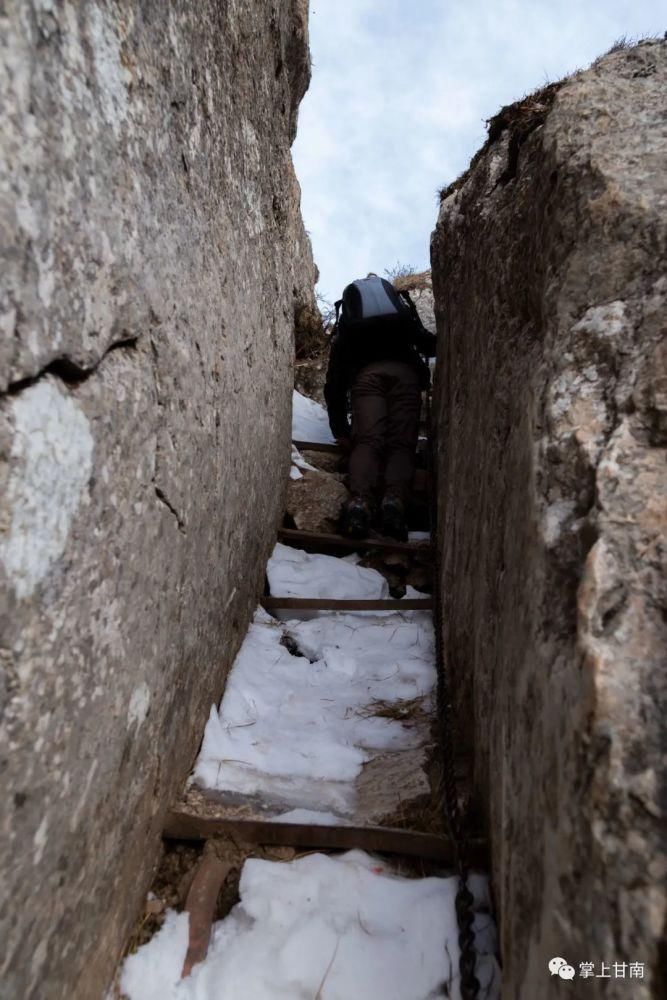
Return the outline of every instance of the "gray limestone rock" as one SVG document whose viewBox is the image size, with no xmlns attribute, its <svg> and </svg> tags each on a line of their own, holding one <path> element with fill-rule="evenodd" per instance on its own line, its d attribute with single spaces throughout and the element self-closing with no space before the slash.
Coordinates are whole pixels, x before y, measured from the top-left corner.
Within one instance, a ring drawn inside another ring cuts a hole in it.
<svg viewBox="0 0 667 1000">
<path fill-rule="evenodd" d="M 0 173 L 0 452 L 0 828 L 1 995 L 21 1000 L 102 996 L 147 888 L 164 818 L 193 761 L 210 705 L 218 699 L 261 588 L 263 570 L 283 508 L 289 454 L 294 315 L 313 302 L 314 271 L 290 155 L 298 106 L 309 78 L 306 0 L 138 4 L 129 2 L 12 0 L 0 12 L 0 71 L 3 95 Z"/>
<path fill-rule="evenodd" d="M 327 471 L 303 471 L 302 479 L 290 480 L 286 503 L 286 511 L 293 519 L 296 527 L 301 530 L 332 533 L 336 531 L 342 505 L 349 495 L 347 490 L 336 475 Z"/>
<path fill-rule="evenodd" d="M 504 122 L 462 181 L 444 199 L 432 243 L 432 265 L 439 333 L 439 526 L 442 561 L 443 639 L 465 737 L 474 747 L 478 799 L 487 806 L 504 967 L 504 994 L 516 1000 L 562 997 L 564 984 L 547 972 L 549 958 L 563 955 L 579 975 L 579 962 L 643 963 L 643 975 L 582 980 L 581 997 L 650 1000 L 666 990 L 661 942 L 667 913 L 664 819 L 667 626 L 666 540 L 667 514 L 667 378 L 665 338 L 667 221 L 667 43 L 649 42 L 607 56 L 558 87 L 503 112 Z"/>
</svg>

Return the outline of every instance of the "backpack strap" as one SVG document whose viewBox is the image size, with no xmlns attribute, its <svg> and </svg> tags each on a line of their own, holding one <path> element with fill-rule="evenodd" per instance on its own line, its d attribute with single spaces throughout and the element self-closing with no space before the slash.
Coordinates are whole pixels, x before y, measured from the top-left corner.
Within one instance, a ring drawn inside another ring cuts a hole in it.
<svg viewBox="0 0 667 1000">
<path fill-rule="evenodd" d="M 401 290 L 398 294 L 406 303 L 411 313 L 413 318 L 418 325 L 420 329 L 425 329 L 422 321 L 420 317 L 416 306 L 412 298 L 407 290 Z"/>
<path fill-rule="evenodd" d="M 331 332 L 333 337 L 338 331 L 340 320 L 340 314 L 342 303 L 342 299 L 335 301 L 334 305 L 335 311 L 335 321 Z"/>
</svg>

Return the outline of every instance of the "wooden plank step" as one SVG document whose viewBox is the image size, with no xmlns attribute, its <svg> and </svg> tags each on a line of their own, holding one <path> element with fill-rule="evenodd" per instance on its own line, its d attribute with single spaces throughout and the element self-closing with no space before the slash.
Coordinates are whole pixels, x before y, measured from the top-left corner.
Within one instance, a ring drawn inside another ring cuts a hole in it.
<svg viewBox="0 0 667 1000">
<path fill-rule="evenodd" d="M 261 606 L 268 610 L 277 609 L 296 610 L 355 611 L 428 611 L 433 609 L 433 598 L 375 599 L 348 599 L 306 598 L 271 596 L 265 596 L 260 599 Z"/>
<path fill-rule="evenodd" d="M 315 532 L 286 528 L 281 528 L 278 533 L 280 540 L 290 543 L 300 543 L 314 546 L 319 545 L 333 546 L 353 550 L 374 548 L 379 550 L 423 554 L 429 554 L 431 547 L 431 542 L 427 540 L 421 541 L 404 542 L 386 538 L 373 538 L 355 539 L 332 533 Z"/>
<path fill-rule="evenodd" d="M 305 450 L 315 452 L 320 452 L 338 454 L 342 451 L 339 445 L 334 443 L 312 442 L 293 440 L 292 443 L 300 452 Z"/>
<path fill-rule="evenodd" d="M 303 823 L 286 823 L 267 820 L 261 821 L 199 815 L 176 807 L 167 814 L 163 834 L 165 839 L 197 841 L 228 834 L 246 843 L 319 849 L 340 850 L 358 849 L 417 857 L 454 865 L 455 855 L 450 837 L 398 828 L 320 825 Z M 468 841 L 471 864 L 486 866 L 488 859 L 487 845 L 480 837 Z"/>
</svg>

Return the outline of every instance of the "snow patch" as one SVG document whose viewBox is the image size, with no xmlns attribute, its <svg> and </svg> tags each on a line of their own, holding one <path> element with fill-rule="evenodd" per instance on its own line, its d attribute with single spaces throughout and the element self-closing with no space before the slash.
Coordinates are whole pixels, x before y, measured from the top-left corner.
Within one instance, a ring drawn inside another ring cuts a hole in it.
<svg viewBox="0 0 667 1000">
<path fill-rule="evenodd" d="M 300 469 L 308 471 L 318 471 L 315 467 L 304 459 L 297 448 L 292 444 L 291 458 L 292 462 Z"/>
<path fill-rule="evenodd" d="M 144 946 L 127 958 L 123 966 L 120 983 L 122 992 L 132 1000 L 168 1000 L 173 997 L 185 998 L 189 995 L 177 990 L 188 945 L 189 917 L 187 913 L 180 913 L 170 910 L 166 914 L 164 923 L 159 933 Z"/>
<path fill-rule="evenodd" d="M 215 925 L 207 957 L 183 982 L 178 979 L 187 947 L 187 915 L 169 913 L 160 933 L 125 961 L 120 986 L 131 1000 L 290 1000 L 319 997 L 325 1000 L 372 1000 L 425 1000 L 442 995 L 442 983 L 451 983 L 449 996 L 460 999 L 455 901 L 457 878 L 410 879 L 394 875 L 386 864 L 357 849 L 338 857 L 313 854 L 285 864 L 250 858 L 243 867 L 239 888 L 240 900 L 226 919 Z M 476 973 L 482 984 L 481 999 L 496 1000 L 500 996 L 493 927 L 487 913 L 477 912 L 474 925 L 479 952 Z M 488 908 L 488 890 L 484 878 L 472 877 L 470 883 L 478 909 Z"/>
<path fill-rule="evenodd" d="M 267 565 L 267 573 L 271 594 L 278 596 L 341 599 L 383 599 L 389 596 L 388 584 L 383 576 L 375 570 L 358 566 L 333 556 L 309 553 L 278 543 Z"/>
<path fill-rule="evenodd" d="M 256 615 L 231 671 L 219 711 L 212 708 L 193 776 L 199 785 L 221 791 L 256 796 L 281 815 L 291 807 L 350 816 L 355 809 L 357 779 L 364 763 L 380 752 L 414 747 L 421 739 L 420 733 L 397 719 L 375 716 L 369 709 L 370 703 L 424 698 L 427 709 L 436 680 L 432 623 L 428 614 L 387 614 L 380 616 L 329 613 L 307 621 L 294 620 L 284 625 L 262 615 Z M 287 635 L 302 655 L 292 655 L 283 643 Z"/>
<path fill-rule="evenodd" d="M 292 438 L 301 441 L 325 443 L 334 443 L 334 439 L 331 433 L 326 409 L 320 404 L 295 390 L 293 394 L 292 417 Z"/>
<path fill-rule="evenodd" d="M 347 821 L 331 812 L 319 811 L 303 808 L 298 808 L 272 817 L 273 822 L 287 823 L 321 825 L 329 825 L 336 826 L 347 825 Z"/>
<path fill-rule="evenodd" d="M 60 391 L 55 380 L 44 378 L 12 399 L 10 404 L 14 423 L 14 435 L 11 452 L 12 463 L 7 490 L 7 505 L 10 512 L 9 529 L 0 543 L 0 559 L 19 600 L 29 597 L 64 550 L 73 518 L 80 504 L 91 473 L 94 442 L 87 418 L 70 396 Z"/>
</svg>

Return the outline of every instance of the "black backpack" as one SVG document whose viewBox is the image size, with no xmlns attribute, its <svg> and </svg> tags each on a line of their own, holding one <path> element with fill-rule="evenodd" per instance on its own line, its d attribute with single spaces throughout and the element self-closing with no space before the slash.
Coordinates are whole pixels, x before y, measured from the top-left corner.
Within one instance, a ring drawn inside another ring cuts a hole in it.
<svg viewBox="0 0 667 1000">
<path fill-rule="evenodd" d="M 363 279 L 359 279 L 346 286 L 341 299 L 335 303 L 336 321 L 333 331 L 347 356 L 360 365 L 386 358 L 406 360 L 414 356 L 415 336 L 424 329 L 415 306 L 407 292 L 398 292 L 389 281 L 373 275 Z"/>
<path fill-rule="evenodd" d="M 332 340 L 332 358 L 334 349 L 338 352 L 339 363 L 346 369 L 348 379 L 352 379 L 354 372 L 377 361 L 397 361 L 409 363 L 417 369 L 424 388 L 428 385 L 430 376 L 428 365 L 421 356 L 422 352 L 430 357 L 434 354 L 434 336 L 426 331 L 413 302 L 407 291 L 398 292 L 389 281 L 373 275 L 353 282 L 344 289 L 342 299 L 335 303 L 336 317 Z"/>
<path fill-rule="evenodd" d="M 364 279 L 359 279 L 346 286 L 340 300 L 335 303 L 337 332 L 359 335 L 384 331 L 390 337 L 393 330 L 397 332 L 413 319 L 410 304 L 400 295 L 389 281 L 376 276 L 370 276 Z"/>
</svg>

